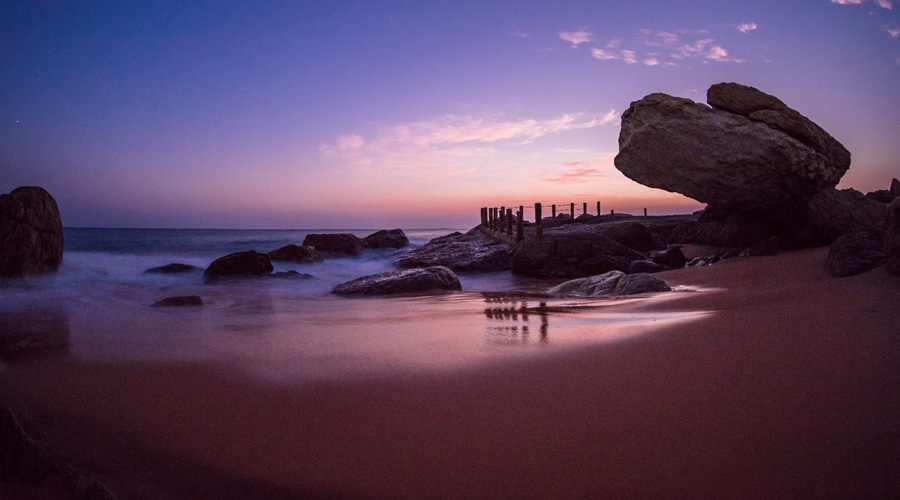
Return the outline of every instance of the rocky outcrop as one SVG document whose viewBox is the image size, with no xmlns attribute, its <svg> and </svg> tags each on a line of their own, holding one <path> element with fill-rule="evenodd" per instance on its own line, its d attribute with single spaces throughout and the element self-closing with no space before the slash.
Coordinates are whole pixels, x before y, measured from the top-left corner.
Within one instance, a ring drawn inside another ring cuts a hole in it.
<svg viewBox="0 0 900 500">
<path fill-rule="evenodd" d="M 841 235 L 854 228 L 866 228 L 880 230 L 884 224 L 884 205 L 867 197 L 860 192 L 853 189 L 838 190 L 833 188 L 824 190 L 814 196 L 810 201 L 807 208 L 808 220 L 807 227 L 803 228 L 805 238 L 808 246 L 829 244 Z"/>
<path fill-rule="evenodd" d="M 652 261 L 655 263 L 670 269 L 678 269 L 686 266 L 687 260 L 680 246 L 675 246 L 665 250 L 665 251 L 658 252 L 652 255 Z"/>
<path fill-rule="evenodd" d="M 384 273 L 360 278 L 338 285 L 331 292 L 340 295 L 387 295 L 421 293 L 461 290 L 459 279 L 453 271 L 443 266 L 435 266 L 427 268 L 411 269 Z"/>
<path fill-rule="evenodd" d="M 198 267 L 181 263 L 171 263 L 169 264 L 148 269 L 143 272 L 146 274 L 176 274 L 192 272 L 201 270 Z"/>
<path fill-rule="evenodd" d="M 152 307 L 169 307 L 192 306 L 202 306 L 203 302 L 201 297 L 195 295 L 191 296 L 174 296 L 165 298 L 152 304 Z"/>
<path fill-rule="evenodd" d="M 600 234 L 583 233 L 579 234 L 545 234 L 542 239 L 530 238 L 518 243 L 514 248 L 511 260 L 512 272 L 519 275 L 534 277 L 561 278 L 576 278 L 592 276 L 605 273 L 612 270 L 627 271 L 632 261 L 646 259 L 645 255 Z"/>
<path fill-rule="evenodd" d="M 303 242 L 303 246 L 310 246 L 315 247 L 317 251 L 323 254 L 342 255 L 346 255 L 351 256 L 356 255 L 366 247 L 364 240 L 352 234 L 346 233 L 334 233 L 332 234 L 310 234 L 306 236 Z"/>
<path fill-rule="evenodd" d="M 445 266 L 458 273 L 487 272 L 503 271 L 510 269 L 510 246 L 486 236 L 480 230 L 475 229 L 465 234 L 457 232 L 434 239 L 421 247 L 413 250 L 404 258 L 397 262 L 398 266 L 405 269 L 435 266 Z"/>
<path fill-rule="evenodd" d="M 248 251 L 235 253 L 217 259 L 211 263 L 204 273 L 204 280 L 209 282 L 227 279 L 255 277 L 259 277 L 269 275 L 274 269 L 269 258 L 265 255 L 252 250 Z"/>
<path fill-rule="evenodd" d="M 626 274 L 620 271 L 611 271 L 600 275 L 568 281 L 549 290 L 549 294 L 559 296 L 604 297 L 670 291 L 670 287 L 663 281 L 646 273 Z"/>
<path fill-rule="evenodd" d="M 832 275 L 838 277 L 853 276 L 870 270 L 881 265 L 884 261 L 883 242 L 880 232 L 867 228 L 855 228 L 838 237 L 830 246 L 826 259 L 826 263 Z"/>
<path fill-rule="evenodd" d="M 398 249 L 409 245 L 409 239 L 401 229 L 395 229 L 391 230 L 380 230 L 363 238 L 366 245 L 369 249 L 391 248 Z"/>
<path fill-rule="evenodd" d="M 866 197 L 881 203 L 888 204 L 892 202 L 895 198 L 900 197 L 900 180 L 894 178 L 889 189 L 885 190 L 879 190 L 872 192 L 866 193 Z"/>
<path fill-rule="evenodd" d="M 306 263 L 318 262 L 323 260 L 314 246 L 305 245 L 301 246 L 290 244 L 275 250 L 271 251 L 266 254 L 270 260 L 275 261 L 289 262 Z"/>
<path fill-rule="evenodd" d="M 627 222 L 616 222 L 610 223 L 600 226 L 599 233 L 630 248 L 642 252 L 646 252 L 660 247 L 660 243 L 655 238 L 646 225 L 638 222 L 629 221 Z"/>
<path fill-rule="evenodd" d="M 7 194 L 0 195 L 0 277 L 18 277 L 56 271 L 62 262 L 63 250 L 63 229 L 58 207 L 53 197 L 41 187 L 19 187 Z"/>
<path fill-rule="evenodd" d="M 885 257 L 885 264 L 890 272 L 900 275 L 900 198 L 895 198 L 888 207 L 884 228 L 884 237 L 883 250 Z"/>
</svg>

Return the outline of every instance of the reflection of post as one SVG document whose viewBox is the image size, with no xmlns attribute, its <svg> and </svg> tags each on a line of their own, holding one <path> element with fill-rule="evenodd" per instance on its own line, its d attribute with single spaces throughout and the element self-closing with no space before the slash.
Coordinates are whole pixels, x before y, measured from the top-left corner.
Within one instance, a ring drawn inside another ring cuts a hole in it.
<svg viewBox="0 0 900 500">
<path fill-rule="evenodd" d="M 546 303 L 541 302 L 539 307 L 541 320 L 540 335 L 540 342 L 547 342 L 548 338 L 548 316 L 546 312 L 545 313 Z"/>
</svg>

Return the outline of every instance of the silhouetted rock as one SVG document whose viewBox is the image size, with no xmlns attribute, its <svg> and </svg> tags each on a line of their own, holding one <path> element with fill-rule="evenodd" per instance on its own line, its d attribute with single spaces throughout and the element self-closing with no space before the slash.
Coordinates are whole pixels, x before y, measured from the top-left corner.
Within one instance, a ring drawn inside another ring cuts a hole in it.
<svg viewBox="0 0 900 500">
<path fill-rule="evenodd" d="M 8 194 L 0 194 L 0 277 L 18 277 L 56 271 L 61 264 L 63 253 L 63 229 L 58 207 L 53 197 L 43 187 L 18 187 Z"/>
<path fill-rule="evenodd" d="M 626 271 L 627 274 L 648 273 L 656 273 L 665 270 L 665 267 L 651 260 L 637 260 L 630 263 Z"/>
<path fill-rule="evenodd" d="M 815 195 L 810 201 L 807 208 L 808 218 L 808 227 L 804 228 L 807 233 L 810 245 L 820 245 L 829 244 L 842 234 L 854 228 L 868 228 L 880 231 L 884 224 L 885 209 L 884 205 L 867 197 L 855 189 L 826 189 Z"/>
<path fill-rule="evenodd" d="M 445 266 L 456 272 L 462 273 L 469 272 L 491 272 L 508 270 L 510 266 L 510 249 L 508 245 L 486 236 L 476 229 L 464 234 L 458 232 L 433 239 L 429 243 L 411 251 L 407 256 L 396 263 L 402 268 L 417 268 L 435 266 Z"/>
<path fill-rule="evenodd" d="M 398 249 L 409 245 L 409 241 L 404 232 L 400 229 L 395 229 L 391 230 L 380 230 L 363 238 L 367 247 L 372 249 L 387 248 L 393 248 Z"/>
<path fill-rule="evenodd" d="M 334 233 L 332 234 L 308 234 L 304 240 L 303 246 L 311 246 L 315 247 L 317 251 L 323 254 L 346 255 L 351 256 L 356 255 L 366 247 L 364 240 L 352 234 L 346 233 Z"/>
<path fill-rule="evenodd" d="M 568 281 L 550 289 L 549 294 L 559 296 L 601 297 L 670 291 L 670 287 L 663 281 L 646 273 L 626 274 L 620 271 L 611 271 L 600 275 Z"/>
<path fill-rule="evenodd" d="M 676 269 L 685 267 L 687 261 L 681 247 L 675 246 L 664 251 L 653 254 L 652 259 L 653 262 L 671 269 Z"/>
<path fill-rule="evenodd" d="M 879 190 L 872 192 L 866 193 L 866 197 L 878 202 L 888 204 L 892 202 L 895 198 L 900 197 L 900 181 L 894 177 L 889 190 Z"/>
<path fill-rule="evenodd" d="M 879 266 L 884 262 L 883 239 L 880 232 L 867 228 L 854 228 L 836 239 L 830 246 L 826 259 L 830 272 L 837 277 L 843 277 L 857 275 Z"/>
<path fill-rule="evenodd" d="M 518 243 L 513 250 L 511 262 L 512 272 L 523 276 L 573 278 L 592 276 L 613 270 L 626 271 L 632 261 L 646 259 L 645 255 L 602 235 L 593 233 L 580 233 L 576 234 L 545 234 L 542 239 L 528 238 Z"/>
<path fill-rule="evenodd" d="M 235 253 L 217 259 L 211 263 L 204 273 L 204 279 L 207 281 L 214 281 L 223 279 L 257 277 L 268 275 L 274 270 L 270 260 L 266 255 L 252 250 L 248 251 Z"/>
<path fill-rule="evenodd" d="M 171 263 L 166 265 L 148 269 L 143 273 L 156 274 L 175 274 L 199 271 L 200 268 L 191 265 L 180 263 Z"/>
<path fill-rule="evenodd" d="M 653 235 L 647 227 L 642 223 L 631 221 L 625 222 L 613 222 L 599 226 L 598 230 L 599 234 L 607 237 L 639 252 L 647 252 L 661 246 L 655 239 Z"/>
<path fill-rule="evenodd" d="M 271 251 L 266 254 L 272 261 L 283 261 L 305 263 L 318 262 L 323 260 L 314 246 L 305 245 L 301 246 L 290 244 L 275 250 Z"/>
<path fill-rule="evenodd" d="M 740 252 L 738 256 L 767 256 L 776 255 L 783 250 L 782 238 L 774 236 L 762 240 L 750 247 Z"/>
<path fill-rule="evenodd" d="M 314 278 L 314 276 L 306 273 L 300 273 L 294 270 L 289 270 L 287 271 L 279 272 L 271 274 L 266 278 L 287 279 L 309 279 Z"/>
<path fill-rule="evenodd" d="M 204 304 L 201 297 L 194 295 L 192 296 L 178 296 L 168 297 L 152 304 L 153 307 L 167 307 L 190 306 L 200 306 Z"/>
<path fill-rule="evenodd" d="M 884 237 L 883 250 L 885 257 L 885 264 L 890 272 L 900 275 L 900 197 L 894 199 L 888 207 L 884 228 Z"/>
<path fill-rule="evenodd" d="M 462 290 L 457 276 L 449 268 L 442 266 L 435 266 L 426 268 L 410 269 L 379 274 L 360 278 L 338 285 L 331 292 L 340 295 L 385 295 L 419 293 L 442 291 Z"/>
</svg>

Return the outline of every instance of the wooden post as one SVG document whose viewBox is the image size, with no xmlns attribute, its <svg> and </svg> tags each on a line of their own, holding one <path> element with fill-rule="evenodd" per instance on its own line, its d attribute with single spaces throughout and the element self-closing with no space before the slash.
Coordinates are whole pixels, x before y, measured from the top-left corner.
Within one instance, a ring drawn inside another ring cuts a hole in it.
<svg viewBox="0 0 900 500">
<path fill-rule="evenodd" d="M 517 223 L 517 241 L 522 241 L 524 238 L 524 206 L 520 206 L 519 209 Z"/>
<path fill-rule="evenodd" d="M 492 207 L 493 217 L 492 230 L 496 230 L 499 223 L 498 218 L 499 215 L 498 210 L 500 210 L 496 207 Z"/>
<path fill-rule="evenodd" d="M 556 217 L 556 205 L 554 204 L 552 205 L 551 206 L 551 215 L 554 220 Z"/>
<path fill-rule="evenodd" d="M 542 225 L 541 204 L 539 203 L 535 203 L 535 225 L 536 223 L 535 232 L 535 236 L 538 240 L 542 238 L 543 227 Z"/>
<path fill-rule="evenodd" d="M 499 220 L 499 224 L 498 231 L 503 232 L 505 228 L 506 224 L 506 210 L 505 206 L 501 206 L 500 209 Z"/>
<path fill-rule="evenodd" d="M 587 204 L 585 201 L 583 204 L 583 214 L 587 215 Z"/>
<path fill-rule="evenodd" d="M 485 209 L 483 206 L 480 210 L 481 223 L 481 227 L 482 229 L 486 228 L 486 224 Z"/>
<path fill-rule="evenodd" d="M 508 235 L 512 235 L 513 219 L 512 213 L 512 209 L 511 208 L 507 208 L 506 221 L 507 223 L 506 232 Z"/>
<path fill-rule="evenodd" d="M 570 203 L 570 214 L 572 219 L 574 220 L 575 216 L 575 205 L 574 203 Z"/>
<path fill-rule="evenodd" d="M 647 209 L 645 206 L 644 211 L 644 217 L 647 217 Z"/>
<path fill-rule="evenodd" d="M 610 213 L 612 217 L 613 216 L 614 218 L 615 212 L 614 214 L 614 209 L 611 209 Z"/>
<path fill-rule="evenodd" d="M 599 201 L 597 201 L 597 215 L 600 216 L 601 214 L 601 202 Z"/>
</svg>

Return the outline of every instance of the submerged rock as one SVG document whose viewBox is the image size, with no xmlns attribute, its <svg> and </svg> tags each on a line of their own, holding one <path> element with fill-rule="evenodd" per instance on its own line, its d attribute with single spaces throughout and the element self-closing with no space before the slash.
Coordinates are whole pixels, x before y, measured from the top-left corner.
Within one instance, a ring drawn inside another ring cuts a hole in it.
<svg viewBox="0 0 900 500">
<path fill-rule="evenodd" d="M 152 307 L 167 307 L 190 306 L 199 306 L 204 305 L 201 297 L 195 295 L 191 296 L 174 296 L 165 298 L 152 304 Z"/>
<path fill-rule="evenodd" d="M 293 262 L 303 263 L 318 262 L 323 260 L 314 246 L 307 245 L 299 246 L 294 244 L 290 244 L 275 250 L 271 251 L 266 254 L 272 261 Z"/>
<path fill-rule="evenodd" d="M 367 247 L 372 249 L 389 248 L 399 249 L 409 245 L 409 241 L 404 232 L 400 229 L 394 229 L 392 230 L 380 230 L 363 238 Z"/>
<path fill-rule="evenodd" d="M 307 235 L 303 242 L 303 246 L 310 246 L 315 247 L 317 251 L 324 254 L 347 255 L 351 256 L 356 255 L 366 247 L 364 240 L 352 234 L 346 233 L 335 233 L 331 234 L 311 234 Z"/>
<path fill-rule="evenodd" d="M 491 272 L 508 270 L 510 266 L 510 249 L 508 245 L 483 235 L 479 230 L 474 230 L 464 234 L 457 232 L 431 240 L 429 243 L 411 251 L 406 257 L 398 261 L 397 265 L 402 268 L 418 268 L 434 266 L 444 266 L 456 272 Z"/>
<path fill-rule="evenodd" d="M 16 188 L 9 193 L 0 195 L 0 277 L 16 277 L 57 271 L 62 261 L 63 253 L 63 229 L 58 207 L 53 197 L 44 188 L 27 186 Z"/>
<path fill-rule="evenodd" d="M 433 266 L 428 268 L 412 269 L 383 273 L 360 278 L 338 285 L 331 292 L 340 295 L 386 295 L 461 290 L 459 279 L 453 271 L 443 266 Z"/>
<path fill-rule="evenodd" d="M 259 277 L 271 274 L 274 269 L 269 258 L 265 255 L 252 250 L 248 251 L 234 253 L 217 259 L 211 263 L 204 273 L 204 280 L 209 282 L 219 280 L 233 278 Z"/>
<path fill-rule="evenodd" d="M 663 281 L 646 273 L 626 274 L 620 271 L 612 271 L 599 275 L 567 281 L 549 290 L 550 295 L 563 296 L 603 297 L 669 291 L 670 287 Z"/>
<path fill-rule="evenodd" d="M 146 274 L 175 274 L 191 272 L 201 270 L 198 267 L 191 265 L 180 263 L 171 263 L 169 264 L 148 269 L 143 272 Z"/>
</svg>

